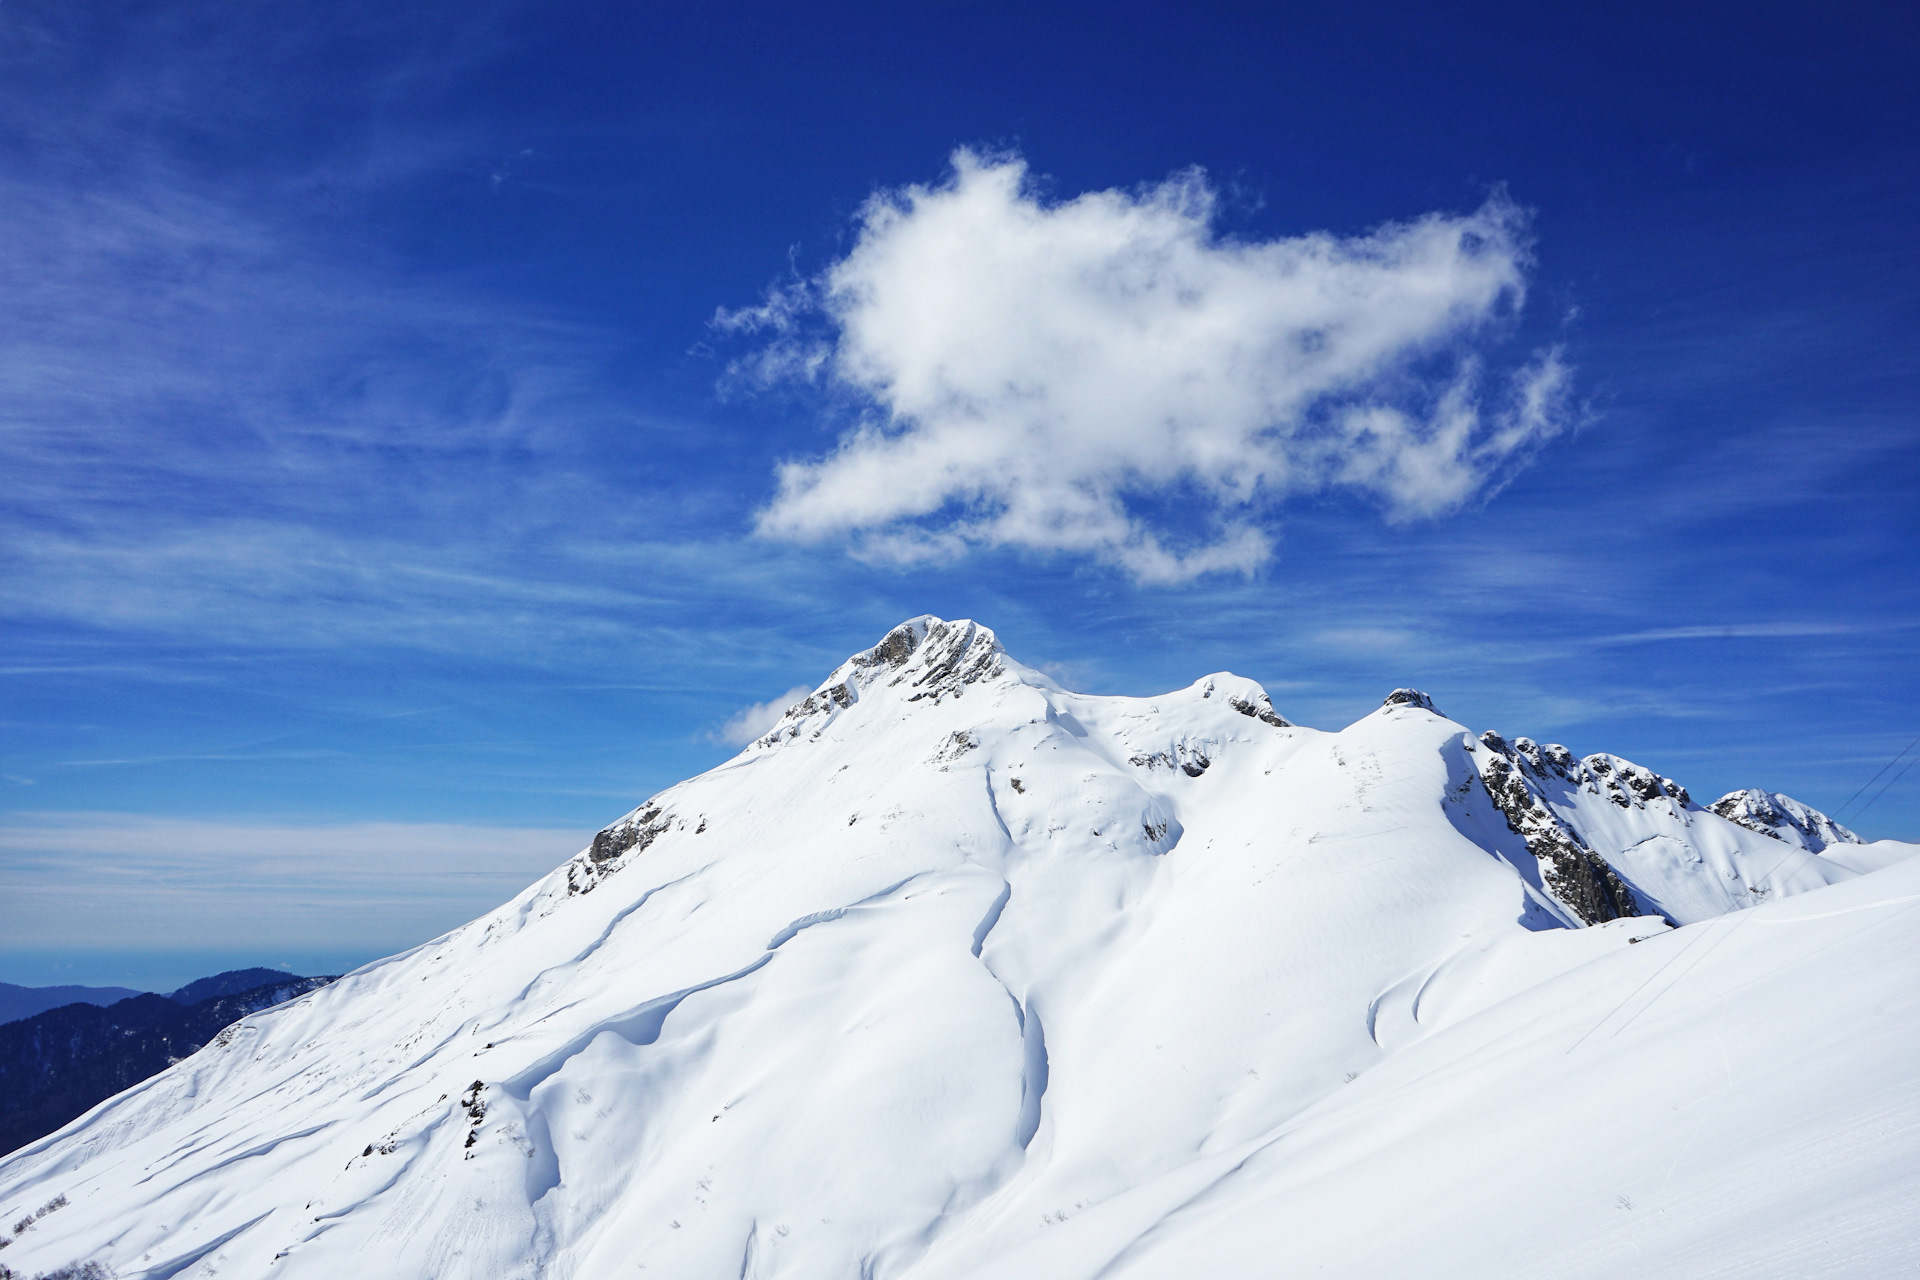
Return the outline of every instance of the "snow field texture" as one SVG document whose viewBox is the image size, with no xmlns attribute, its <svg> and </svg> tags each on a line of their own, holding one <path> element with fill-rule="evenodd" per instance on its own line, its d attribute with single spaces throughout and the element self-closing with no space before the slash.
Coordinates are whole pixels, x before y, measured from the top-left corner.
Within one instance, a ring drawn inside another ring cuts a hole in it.
<svg viewBox="0 0 1920 1280">
<path fill-rule="evenodd" d="M 1543 824 L 1602 858 L 1643 913 L 1587 924 L 1485 783 L 1496 750 L 1429 708 L 1400 701 L 1335 734 L 1285 724 L 1256 683 L 1221 673 L 1155 699 L 1081 697 L 1013 661 L 983 627 L 922 617 L 851 660 L 738 758 L 655 797 L 509 904 L 436 940 L 236 1026 L 201 1052 L 0 1163 L 0 1213 L 7 1222 L 62 1193 L 70 1205 L 19 1234 L 1 1261 L 25 1273 L 95 1259 L 123 1277 L 691 1277 L 1455 1276 L 1908 1276 L 1920 1265 L 1920 1104 L 1909 1085 L 1920 1025 L 1920 866 L 1910 845 L 1833 843 L 1818 824 L 1763 832 L 1677 797 L 1656 777 L 1507 749 Z"/>
</svg>

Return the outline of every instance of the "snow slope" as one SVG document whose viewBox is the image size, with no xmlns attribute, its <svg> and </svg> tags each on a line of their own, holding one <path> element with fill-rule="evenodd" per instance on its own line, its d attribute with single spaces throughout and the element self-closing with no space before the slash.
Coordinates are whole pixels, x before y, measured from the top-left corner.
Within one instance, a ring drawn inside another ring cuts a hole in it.
<svg viewBox="0 0 1920 1280">
<path fill-rule="evenodd" d="M 1793 1274 L 1912 1275 L 1920 1110 L 1902 1084 L 1915 1044 L 1914 846 L 1863 846 L 1808 809 L 1777 832 L 1727 818 L 1627 762 L 1472 736 L 1409 690 L 1338 734 L 1287 725 L 1255 683 L 1222 673 L 1155 699 L 1076 696 L 1008 657 L 985 627 L 917 618 L 845 664 L 740 757 L 652 799 L 600 834 L 590 848 L 489 916 L 232 1028 L 201 1052 L 0 1164 L 0 1222 L 66 1195 L 0 1258 L 22 1272 L 96 1259 L 122 1276 L 602 1277 L 857 1277 L 1273 1275 L 1708 1274 L 1771 1251 L 1805 1258 Z"/>
</svg>

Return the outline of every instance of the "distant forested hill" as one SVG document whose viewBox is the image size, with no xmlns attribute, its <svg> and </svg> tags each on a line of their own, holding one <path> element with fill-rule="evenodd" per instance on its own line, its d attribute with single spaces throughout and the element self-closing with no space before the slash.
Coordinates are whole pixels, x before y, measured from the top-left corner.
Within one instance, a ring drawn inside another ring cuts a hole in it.
<svg viewBox="0 0 1920 1280">
<path fill-rule="evenodd" d="M 0 982 L 0 1024 L 27 1018 L 48 1010 L 75 1003 L 105 1006 L 142 994 L 136 990 L 119 987 L 94 987 L 75 985 L 31 987 Z"/>
<path fill-rule="evenodd" d="M 144 992 L 102 1008 L 88 1003 L 72 1003 L 0 1026 L 0 1154 L 8 1153 L 57 1129 L 105 1099 L 194 1053 L 232 1022 L 325 985 L 332 977 L 300 977 L 271 970 L 245 970 L 198 980 L 175 994 L 216 993 L 185 1004 L 169 997 Z M 252 975 L 266 975 L 266 981 L 235 992 L 232 986 Z"/>
</svg>

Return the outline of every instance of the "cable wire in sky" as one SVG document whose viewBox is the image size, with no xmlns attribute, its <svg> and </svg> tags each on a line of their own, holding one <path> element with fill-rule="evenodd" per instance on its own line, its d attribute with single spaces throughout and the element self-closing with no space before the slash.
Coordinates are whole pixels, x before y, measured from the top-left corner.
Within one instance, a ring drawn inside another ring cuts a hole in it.
<svg viewBox="0 0 1920 1280">
<path fill-rule="evenodd" d="M 1876 781 L 1910 752 L 1916 744 L 1920 744 L 1920 737 L 1916 737 L 1913 741 L 1909 742 L 1897 755 L 1890 760 L 1838 808 L 1833 815 L 1835 822 L 1840 821 L 1847 808 Z M 1864 812 L 1866 806 L 1863 806 L 1861 812 Z M 1903 776 L 1906 770 L 1902 770 Z"/>
<path fill-rule="evenodd" d="M 1897 773 L 1857 810 L 1854 815 L 1855 822 L 1883 795 L 1912 769 L 1915 764 L 1920 764 L 1920 757 L 1916 757 Z"/>
</svg>

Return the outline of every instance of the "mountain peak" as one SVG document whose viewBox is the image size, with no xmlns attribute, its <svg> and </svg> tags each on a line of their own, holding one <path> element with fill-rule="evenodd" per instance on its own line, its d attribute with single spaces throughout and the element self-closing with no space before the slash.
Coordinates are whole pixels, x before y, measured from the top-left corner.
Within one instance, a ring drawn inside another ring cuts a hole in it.
<svg viewBox="0 0 1920 1280">
<path fill-rule="evenodd" d="M 923 614 L 894 627 L 875 645 L 852 656 L 802 701 L 789 708 L 775 727 L 753 744 L 751 749 L 768 749 L 799 738 L 816 736 L 840 714 L 871 692 L 892 691 L 906 704 L 930 699 L 935 703 L 964 695 L 969 687 L 1007 672 L 1011 661 L 992 630 L 970 620 L 946 620 Z M 1045 678 L 1020 666 L 1019 672 L 1038 681 Z"/>
<path fill-rule="evenodd" d="M 1382 707 L 1409 706 L 1425 710 L 1436 715 L 1440 714 L 1430 697 L 1423 692 L 1409 688 L 1396 688 L 1382 702 Z"/>
<path fill-rule="evenodd" d="M 1711 811 L 1742 827 L 1816 853 L 1834 844 L 1863 844 L 1859 836 L 1822 812 L 1780 793 L 1769 793 L 1756 787 L 1728 793 L 1708 807 Z"/>
</svg>

